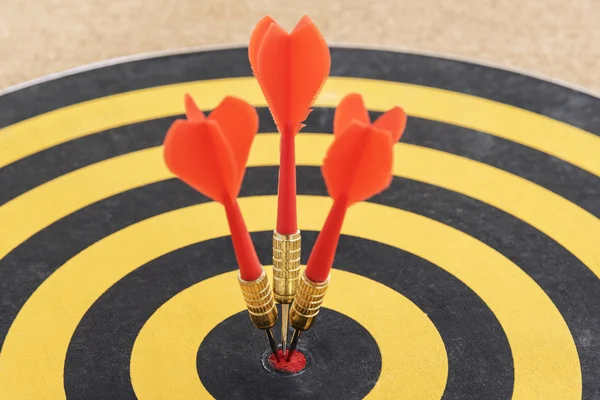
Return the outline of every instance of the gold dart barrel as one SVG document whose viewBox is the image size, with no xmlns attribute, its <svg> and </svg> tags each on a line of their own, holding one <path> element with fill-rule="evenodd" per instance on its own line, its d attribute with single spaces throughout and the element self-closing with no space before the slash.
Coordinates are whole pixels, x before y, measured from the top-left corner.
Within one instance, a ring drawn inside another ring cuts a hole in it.
<svg viewBox="0 0 600 400">
<path fill-rule="evenodd" d="M 285 235 L 274 232 L 273 237 L 273 289 L 275 301 L 282 304 L 290 304 L 294 299 L 296 289 L 300 276 L 301 235 L 299 230 L 297 233 L 290 235 Z"/>
<path fill-rule="evenodd" d="M 277 320 L 278 314 L 270 284 L 264 270 L 261 275 L 256 281 L 243 281 L 239 275 L 238 279 L 241 289 L 249 314 L 250 319 L 257 328 L 266 330 L 272 328 L 275 324 Z"/>
<path fill-rule="evenodd" d="M 321 306 L 329 284 L 329 278 L 323 282 L 316 282 L 312 281 L 306 277 L 305 273 L 303 273 L 299 282 L 296 295 L 290 311 L 290 323 L 295 330 L 306 331 L 313 325 Z"/>
</svg>

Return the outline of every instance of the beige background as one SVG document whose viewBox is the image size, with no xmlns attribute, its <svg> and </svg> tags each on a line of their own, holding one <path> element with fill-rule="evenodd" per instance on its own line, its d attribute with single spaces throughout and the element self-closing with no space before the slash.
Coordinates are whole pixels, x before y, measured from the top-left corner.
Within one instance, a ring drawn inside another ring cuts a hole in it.
<svg viewBox="0 0 600 400">
<path fill-rule="evenodd" d="M 600 0 L 287 0 L 0 0 L 0 89 L 30 79 L 89 63 L 137 53 L 218 44 L 243 43 L 247 41 L 252 27 L 263 14 L 269 13 L 287 28 L 291 28 L 303 13 L 309 13 L 330 41 L 380 45 L 453 55 L 519 69 L 566 81 L 600 93 Z"/>
</svg>

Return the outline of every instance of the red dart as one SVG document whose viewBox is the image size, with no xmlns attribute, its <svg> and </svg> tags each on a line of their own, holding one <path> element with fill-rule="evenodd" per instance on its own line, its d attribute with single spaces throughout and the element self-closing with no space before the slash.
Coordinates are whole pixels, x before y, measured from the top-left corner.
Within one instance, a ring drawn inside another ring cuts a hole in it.
<svg viewBox="0 0 600 400">
<path fill-rule="evenodd" d="M 329 195 L 334 201 L 323 228 L 318 237 L 307 264 L 306 277 L 315 282 L 323 282 L 327 280 L 332 266 L 346 210 L 353 204 L 367 199 L 387 188 L 392 181 L 393 150 L 392 146 L 402 135 L 406 122 L 406 116 L 400 108 L 396 107 L 384 114 L 372 126 L 360 95 L 351 94 L 344 98 L 337 109 L 334 119 L 334 129 L 335 139 L 328 151 L 322 167 L 322 171 Z"/>
<path fill-rule="evenodd" d="M 256 327 L 265 331 L 273 354 L 279 360 L 277 345 L 271 329 L 276 323 L 278 314 L 271 289 L 263 269 L 260 263 L 236 199 L 239 192 L 245 171 L 249 151 L 258 128 L 258 116 L 254 107 L 237 98 L 227 97 L 206 117 L 198 108 L 190 96 L 185 95 L 185 105 L 187 120 L 178 120 L 174 122 L 167 133 L 164 144 L 164 158 L 169 169 L 182 180 L 206 196 L 224 205 L 229 225 L 232 240 L 240 272 L 239 281 L 241 290 L 248 309 L 250 319 Z M 261 293 L 260 299 L 255 293 Z"/>
<path fill-rule="evenodd" d="M 287 324 L 289 307 L 295 293 L 299 277 L 301 238 L 297 223 L 296 188 L 295 136 L 303 126 L 312 105 L 329 74 L 331 61 L 328 46 L 322 35 L 307 15 L 302 18 L 291 33 L 287 33 L 271 17 L 265 16 L 256 26 L 251 35 L 249 46 L 249 61 L 266 100 L 274 120 L 281 135 L 278 192 L 277 222 L 273 237 L 273 286 L 276 301 L 282 304 L 282 323 L 281 328 L 282 346 L 284 353 L 287 345 L 288 328 Z"/>
<path fill-rule="evenodd" d="M 309 112 L 329 73 L 331 63 L 329 50 L 326 41 L 308 16 L 302 18 L 291 33 L 287 33 L 271 17 L 266 16 L 256 26 L 252 33 L 249 46 L 249 60 L 254 73 L 266 99 L 271 113 L 281 135 L 280 158 L 280 174 L 278 192 L 277 232 L 286 235 L 296 234 L 297 230 L 295 152 L 294 137 L 303 126 L 302 122 L 307 118 Z"/>
<path fill-rule="evenodd" d="M 190 96 L 186 94 L 185 101 L 187 120 L 176 120 L 167 133 L 164 143 L 164 159 L 169 169 L 180 179 L 204 195 L 220 203 L 225 207 L 233 244 L 242 279 L 246 281 L 254 281 L 262 275 L 262 268 L 244 221 L 236 199 L 241 186 L 251 145 L 258 128 L 258 116 L 254 107 L 242 100 L 232 97 L 226 97 L 207 117 L 198 109 Z"/>
<path fill-rule="evenodd" d="M 300 333 L 311 327 L 322 303 L 324 294 L 329 283 L 328 279 L 333 263 L 346 211 L 353 204 L 367 199 L 388 187 L 392 179 L 393 153 L 393 145 L 401 136 L 405 128 L 406 116 L 400 108 L 395 108 L 382 115 L 374 124 L 370 123 L 369 115 L 359 95 L 352 94 L 345 97 L 337 108 L 334 118 L 334 140 L 327 153 L 322 166 L 322 173 L 330 196 L 334 201 L 327 218 L 310 255 L 304 275 L 308 279 L 303 281 L 291 309 L 290 320 L 294 329 L 287 357 L 290 361 L 297 346 Z M 311 317 L 305 317 L 309 308 Z"/>
</svg>

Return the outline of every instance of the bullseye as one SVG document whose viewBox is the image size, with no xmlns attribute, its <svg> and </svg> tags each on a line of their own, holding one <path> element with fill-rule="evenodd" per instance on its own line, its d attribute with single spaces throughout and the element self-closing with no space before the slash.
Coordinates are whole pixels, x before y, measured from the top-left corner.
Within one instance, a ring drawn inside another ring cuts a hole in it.
<svg viewBox="0 0 600 400">
<path fill-rule="evenodd" d="M 189 332 L 174 331 L 174 337 L 181 335 L 189 336 L 188 346 L 184 347 L 177 345 L 173 348 L 179 355 L 174 358 L 167 356 L 171 361 L 169 365 L 180 376 L 174 384 L 179 387 L 178 391 L 187 394 L 180 399 L 196 399 L 211 396 L 218 398 L 242 398 L 259 386 L 268 385 L 273 391 L 282 392 L 290 385 L 306 389 L 293 398 L 310 399 L 318 395 L 324 398 L 350 398 L 358 393 L 364 395 L 373 390 L 373 382 L 381 381 L 382 363 L 380 346 L 367 327 L 341 312 L 326 308 L 321 316 L 332 323 L 316 327 L 314 337 L 307 334 L 301 348 L 306 360 L 305 368 L 297 372 L 282 371 L 269 364 L 270 348 L 256 346 L 255 342 L 261 343 L 262 335 L 248 323 L 246 312 L 238 312 L 219 322 L 206 334 L 198 348 L 192 339 L 195 331 L 197 337 L 205 331 L 199 326 L 189 326 Z M 203 297 L 195 297 L 204 292 L 209 299 L 219 294 L 211 289 L 223 282 L 218 279 L 209 279 L 184 292 L 167 302 L 172 310 L 181 313 L 187 313 L 188 306 L 181 302 L 193 301 L 197 304 Z M 129 367 L 133 376 L 139 377 L 141 366 L 137 361 L 146 357 L 146 349 L 136 347 L 136 364 Z M 189 369 L 177 364 L 185 358 L 194 361 L 194 354 L 196 367 L 188 370 L 195 375 L 182 372 Z M 152 394 L 144 389 L 144 382 L 135 388 L 139 398 L 143 399 Z M 169 389 L 160 380 L 155 387 L 162 387 L 156 393 L 159 398 Z M 285 368 L 299 368 L 297 357 L 292 364 L 279 364 Z M 170 347 L 171 339 L 157 332 L 164 340 L 166 350 Z M 346 274 L 341 273 L 337 281 L 346 286 Z M 240 382 L 234 387 L 222 385 L 232 381 Z M 348 368 L 359 360 L 361 368 Z M 236 349 L 229 349 L 229 343 L 239 343 Z M 153 334 L 151 329 L 144 329 L 144 336 Z M 198 390 L 198 377 L 205 391 Z M 166 315 L 160 311 L 159 319 Z M 186 248 L 174 253 L 186 252 Z M 157 347 L 156 352 L 164 352 Z M 140 336 L 140 341 L 146 340 Z"/>
<path fill-rule="evenodd" d="M 274 371 L 280 374 L 287 375 L 296 375 L 302 373 L 310 365 L 309 358 L 305 354 L 306 350 L 302 348 L 297 348 L 289 361 L 280 348 L 278 352 L 279 360 L 268 350 L 268 354 L 263 354 L 262 364 L 270 372 Z"/>
</svg>

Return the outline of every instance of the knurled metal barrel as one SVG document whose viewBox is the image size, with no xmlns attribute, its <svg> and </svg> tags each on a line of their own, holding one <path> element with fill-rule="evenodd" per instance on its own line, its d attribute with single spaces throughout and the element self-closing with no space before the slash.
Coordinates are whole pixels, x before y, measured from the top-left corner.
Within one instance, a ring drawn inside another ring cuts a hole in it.
<svg viewBox="0 0 600 400">
<path fill-rule="evenodd" d="M 301 234 L 299 230 L 297 233 L 290 235 L 285 235 L 274 232 L 273 237 L 273 251 L 272 255 L 273 263 L 273 289 L 275 301 L 282 304 L 288 304 L 293 302 L 300 275 Z"/>
<path fill-rule="evenodd" d="M 248 310 L 250 319 L 255 326 L 260 329 L 269 329 L 273 327 L 277 320 L 278 314 L 270 284 L 264 270 L 261 275 L 256 281 L 243 281 L 239 275 L 238 279 L 244 299 Z"/>
<path fill-rule="evenodd" d="M 329 283 L 329 278 L 323 282 L 317 282 L 311 281 L 303 272 L 299 281 L 295 298 L 290 311 L 290 323 L 295 330 L 306 331 L 313 325 L 322 305 Z"/>
</svg>

